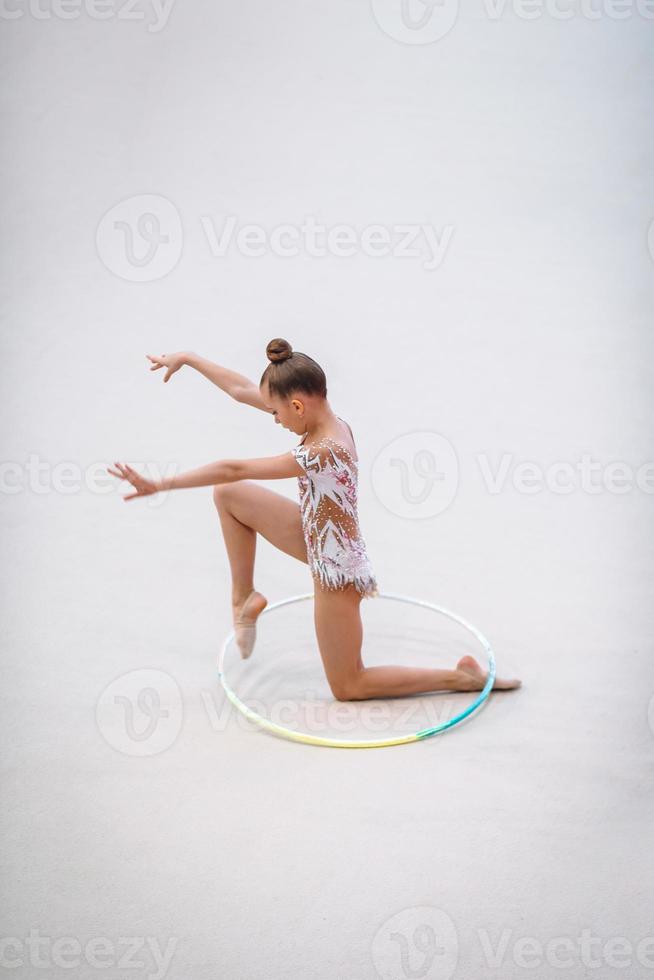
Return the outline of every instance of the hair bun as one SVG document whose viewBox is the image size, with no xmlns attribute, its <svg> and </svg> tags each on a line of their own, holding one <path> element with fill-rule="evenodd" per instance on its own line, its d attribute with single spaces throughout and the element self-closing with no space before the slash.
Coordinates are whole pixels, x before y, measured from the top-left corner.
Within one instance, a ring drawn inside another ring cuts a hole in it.
<svg viewBox="0 0 654 980">
<path fill-rule="evenodd" d="M 293 352 L 291 345 L 285 340 L 281 338 L 276 338 L 269 342 L 266 349 L 266 353 L 269 360 L 273 363 L 278 363 L 286 360 L 292 356 Z"/>
</svg>

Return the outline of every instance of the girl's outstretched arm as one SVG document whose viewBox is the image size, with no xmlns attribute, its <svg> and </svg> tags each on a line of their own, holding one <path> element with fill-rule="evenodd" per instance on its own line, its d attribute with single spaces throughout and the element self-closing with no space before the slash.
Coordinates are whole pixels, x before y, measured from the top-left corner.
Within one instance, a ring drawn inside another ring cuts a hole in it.
<svg viewBox="0 0 654 980">
<path fill-rule="evenodd" d="M 251 405 L 270 414 L 271 409 L 266 405 L 261 397 L 258 386 L 248 378 L 232 370 L 204 358 L 192 351 L 182 351 L 176 353 L 157 356 L 146 355 L 153 365 L 150 370 L 155 371 L 163 367 L 167 369 L 164 378 L 164 382 L 168 381 L 172 375 L 183 366 L 187 365 L 195 369 L 213 383 L 237 401 Z"/>
<path fill-rule="evenodd" d="M 114 464 L 116 469 L 107 468 L 109 473 L 131 483 L 137 492 L 123 497 L 127 500 L 167 490 L 217 485 L 245 479 L 259 480 L 278 479 L 300 476 L 304 472 L 291 451 L 278 456 L 240 460 L 220 460 L 176 476 L 152 480 L 144 477 L 127 465 L 118 462 Z"/>
</svg>

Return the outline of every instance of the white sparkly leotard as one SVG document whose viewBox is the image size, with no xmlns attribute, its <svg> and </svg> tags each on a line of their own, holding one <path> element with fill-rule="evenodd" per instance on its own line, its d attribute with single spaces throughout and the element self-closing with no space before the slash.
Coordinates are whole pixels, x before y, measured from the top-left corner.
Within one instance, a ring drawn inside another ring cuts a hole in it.
<svg viewBox="0 0 654 980">
<path fill-rule="evenodd" d="M 312 576 L 324 587 L 338 589 L 352 582 L 364 598 L 378 595 L 378 587 L 359 526 L 357 505 L 358 463 L 346 448 L 328 436 L 311 446 L 305 446 L 304 441 L 290 451 L 306 473 L 298 477 L 298 481 L 303 532 Z"/>
</svg>

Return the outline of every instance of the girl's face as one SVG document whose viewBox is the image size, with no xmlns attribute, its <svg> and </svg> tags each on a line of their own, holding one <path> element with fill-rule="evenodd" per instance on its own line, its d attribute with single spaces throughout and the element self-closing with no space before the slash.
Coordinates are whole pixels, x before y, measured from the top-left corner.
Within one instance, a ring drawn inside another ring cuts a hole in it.
<svg viewBox="0 0 654 980">
<path fill-rule="evenodd" d="M 265 403 L 270 409 L 276 423 L 281 425 L 288 430 L 300 435 L 306 431 L 306 423 L 304 417 L 304 406 L 301 400 L 297 398 L 288 398 L 282 399 L 269 391 L 268 386 L 264 385 L 260 390 Z"/>
</svg>

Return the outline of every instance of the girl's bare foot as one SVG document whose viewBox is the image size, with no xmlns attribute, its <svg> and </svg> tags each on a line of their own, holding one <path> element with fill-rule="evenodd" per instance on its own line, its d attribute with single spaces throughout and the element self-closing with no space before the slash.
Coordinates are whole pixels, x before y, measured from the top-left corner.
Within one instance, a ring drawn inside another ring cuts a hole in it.
<svg viewBox="0 0 654 980">
<path fill-rule="evenodd" d="M 256 638 L 256 620 L 267 604 L 267 599 L 260 593 L 254 590 L 240 603 L 233 603 L 233 614 L 236 643 L 243 659 L 247 659 L 252 653 Z"/>
<path fill-rule="evenodd" d="M 476 659 L 471 656 L 465 656 L 458 661 L 456 669 L 470 678 L 464 682 L 467 690 L 482 690 L 486 683 L 488 675 L 488 671 L 484 671 Z M 522 682 L 518 679 L 507 680 L 495 677 L 493 689 L 504 690 L 519 688 Z"/>
</svg>

